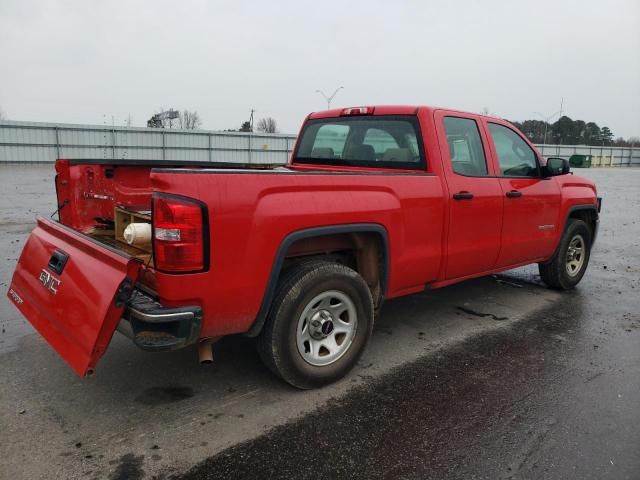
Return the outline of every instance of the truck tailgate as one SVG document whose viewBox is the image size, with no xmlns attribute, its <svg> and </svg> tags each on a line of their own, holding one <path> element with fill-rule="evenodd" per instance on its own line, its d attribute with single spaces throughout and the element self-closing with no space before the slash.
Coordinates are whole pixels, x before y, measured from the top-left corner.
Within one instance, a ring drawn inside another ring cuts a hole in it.
<svg viewBox="0 0 640 480">
<path fill-rule="evenodd" d="M 109 343 L 137 278 L 141 262 L 99 243 L 59 223 L 40 217 L 25 245 L 15 270 L 7 295 L 22 313 L 59 354 L 81 377 L 92 372 Z"/>
</svg>

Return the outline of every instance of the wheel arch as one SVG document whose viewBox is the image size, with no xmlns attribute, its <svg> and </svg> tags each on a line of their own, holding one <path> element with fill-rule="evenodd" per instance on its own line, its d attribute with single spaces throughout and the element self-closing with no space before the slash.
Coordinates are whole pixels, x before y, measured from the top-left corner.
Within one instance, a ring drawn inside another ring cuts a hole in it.
<svg viewBox="0 0 640 480">
<path fill-rule="evenodd" d="M 283 270 L 285 260 L 291 247 L 298 242 L 338 235 L 361 234 L 373 234 L 380 242 L 382 259 L 380 275 L 381 301 L 387 289 L 389 273 L 389 244 L 388 233 L 384 225 L 372 223 L 359 223 L 355 224 L 344 224 L 309 228 L 296 231 L 289 234 L 283 239 L 278 248 L 259 311 L 254 322 L 245 335 L 251 337 L 259 336 L 276 293 L 277 285 Z"/>
<path fill-rule="evenodd" d="M 597 232 L 599 220 L 599 213 L 596 205 L 586 204 L 588 205 L 574 205 L 568 209 L 563 225 L 563 232 L 567 225 L 570 218 L 576 218 L 584 221 L 591 229 L 592 238 L 591 239 L 591 246 L 594 243 Z"/>
<path fill-rule="evenodd" d="M 591 233 L 592 233 L 591 243 L 590 247 L 594 244 L 598 229 L 599 221 L 599 215 L 597 206 L 592 204 L 581 204 L 579 205 L 574 205 L 568 208 L 564 216 L 564 220 L 562 224 L 562 229 L 558 238 L 557 244 L 552 255 L 549 260 L 542 263 L 547 263 L 553 259 L 557 254 L 559 248 L 566 228 L 570 218 L 576 218 L 585 221 L 592 229 Z"/>
</svg>

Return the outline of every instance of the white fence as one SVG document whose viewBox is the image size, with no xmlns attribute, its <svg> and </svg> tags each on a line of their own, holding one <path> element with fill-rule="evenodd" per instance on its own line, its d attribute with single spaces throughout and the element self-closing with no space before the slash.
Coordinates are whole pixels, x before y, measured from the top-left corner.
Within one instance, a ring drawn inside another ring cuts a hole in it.
<svg viewBox="0 0 640 480">
<path fill-rule="evenodd" d="M 30 122 L 0 121 L 0 163 L 7 162 L 33 163 L 52 162 L 57 158 L 134 160 L 138 159 L 271 164 L 282 164 L 287 162 L 295 143 L 295 135 L 188 130 L 66 124 Z M 640 148 L 600 147 L 557 145 L 537 145 L 543 156 L 557 156 L 568 158 L 574 154 L 593 155 L 592 166 L 640 166 Z"/>
<path fill-rule="evenodd" d="M 546 157 L 560 157 L 569 159 L 573 154 L 592 155 L 592 167 L 627 167 L 631 166 L 640 167 L 640 147 L 631 148 L 623 147 L 612 147 L 604 146 L 600 147 L 592 146 L 554 145 L 536 145 L 541 154 Z"/>
<path fill-rule="evenodd" d="M 293 148 L 296 136 L 291 135 L 168 129 L 125 127 L 4 121 L 0 123 L 0 162 L 17 162 L 26 163 L 53 162 L 56 158 L 77 159 L 112 159 L 125 160 L 129 159 L 174 160 L 269 164 L 279 164 L 286 163 Z"/>
</svg>

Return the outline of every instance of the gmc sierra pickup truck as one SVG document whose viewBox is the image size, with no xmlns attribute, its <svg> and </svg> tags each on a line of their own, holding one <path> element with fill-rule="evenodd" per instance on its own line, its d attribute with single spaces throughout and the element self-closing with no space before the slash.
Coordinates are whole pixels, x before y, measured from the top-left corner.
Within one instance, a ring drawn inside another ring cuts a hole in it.
<svg viewBox="0 0 640 480">
<path fill-rule="evenodd" d="M 58 221 L 39 217 L 15 269 L 7 296 L 79 376 L 92 373 L 117 328 L 143 350 L 164 351 L 198 343 L 201 359 L 209 359 L 212 342 L 225 335 L 242 334 L 254 337 L 262 360 L 277 375 L 298 388 L 313 388 L 339 379 L 351 369 L 369 342 L 375 316 L 385 300 L 537 262 L 542 280 L 553 289 L 571 289 L 583 278 L 598 227 L 600 204 L 593 181 L 570 174 L 566 159 L 542 158 L 527 138 L 505 120 L 471 113 L 420 106 L 370 106 L 329 110 L 309 115 L 302 126 L 289 165 L 262 169 L 250 166 L 155 161 L 57 160 Z"/>
</svg>

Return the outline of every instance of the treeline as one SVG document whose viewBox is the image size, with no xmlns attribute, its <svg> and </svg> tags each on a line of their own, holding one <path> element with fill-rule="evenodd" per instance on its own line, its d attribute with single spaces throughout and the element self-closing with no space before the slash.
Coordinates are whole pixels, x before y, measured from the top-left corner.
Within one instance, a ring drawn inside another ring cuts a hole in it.
<svg viewBox="0 0 640 480">
<path fill-rule="evenodd" d="M 275 119 L 271 117 L 261 118 L 257 123 L 256 128 L 257 132 L 266 133 L 279 133 L 277 123 Z M 253 120 L 249 120 L 242 123 L 239 129 L 226 129 L 223 131 L 233 132 L 237 131 L 240 132 L 253 132 L 254 130 Z"/>
<path fill-rule="evenodd" d="M 599 127 L 595 122 L 586 122 L 582 120 L 574 120 L 567 116 L 562 116 L 555 122 L 551 124 L 541 120 L 526 120 L 522 122 L 512 121 L 514 125 L 526 135 L 533 143 L 542 144 L 578 145 L 599 146 L 614 146 L 627 147 L 640 145 L 640 138 L 634 137 L 627 139 L 620 137 L 615 138 L 613 133 L 608 126 Z"/>
</svg>

